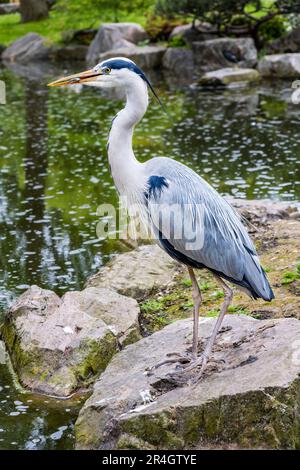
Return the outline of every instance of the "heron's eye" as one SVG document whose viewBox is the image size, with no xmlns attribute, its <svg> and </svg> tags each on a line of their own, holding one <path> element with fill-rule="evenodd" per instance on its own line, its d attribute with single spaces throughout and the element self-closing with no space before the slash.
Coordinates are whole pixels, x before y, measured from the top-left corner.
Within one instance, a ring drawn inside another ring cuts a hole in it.
<svg viewBox="0 0 300 470">
<path fill-rule="evenodd" d="M 105 67 L 101 70 L 106 74 L 109 74 L 111 72 L 111 68 L 107 67 Z"/>
</svg>

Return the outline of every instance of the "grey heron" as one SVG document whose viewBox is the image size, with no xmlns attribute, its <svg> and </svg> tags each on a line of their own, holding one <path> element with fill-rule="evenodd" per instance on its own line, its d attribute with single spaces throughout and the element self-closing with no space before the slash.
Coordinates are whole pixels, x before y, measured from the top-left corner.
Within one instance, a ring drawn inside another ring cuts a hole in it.
<svg viewBox="0 0 300 470">
<path fill-rule="evenodd" d="M 51 86 L 58 86 L 76 84 L 86 84 L 98 86 L 122 86 L 126 94 L 126 105 L 113 119 L 108 141 L 108 158 L 113 179 L 120 195 L 127 198 L 130 204 L 138 206 L 142 217 L 150 227 L 158 244 L 173 258 L 187 267 L 192 285 L 194 309 L 193 314 L 193 336 L 191 353 L 164 361 L 182 364 L 173 372 L 187 378 L 184 374 L 195 369 L 195 381 L 201 377 L 211 354 L 216 337 L 233 296 L 233 292 L 226 282 L 232 283 L 254 299 L 263 298 L 266 302 L 275 298 L 264 271 L 260 264 L 256 250 L 239 215 L 231 205 L 201 177 L 188 167 L 170 158 L 162 157 L 155 157 L 142 164 L 135 157 L 132 146 L 132 140 L 134 128 L 144 115 L 148 106 L 148 87 L 159 98 L 144 72 L 131 60 L 119 57 L 103 61 L 90 70 L 63 78 L 49 84 Z M 207 268 L 214 276 L 224 293 L 224 299 L 212 333 L 205 346 L 203 353 L 198 358 L 198 337 L 199 311 L 202 299 L 200 290 L 194 270 Z"/>
</svg>

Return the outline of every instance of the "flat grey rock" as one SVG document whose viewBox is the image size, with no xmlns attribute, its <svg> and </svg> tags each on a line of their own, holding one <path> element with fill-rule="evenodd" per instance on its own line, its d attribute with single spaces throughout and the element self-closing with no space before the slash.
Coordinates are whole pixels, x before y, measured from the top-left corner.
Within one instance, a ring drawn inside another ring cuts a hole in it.
<svg viewBox="0 0 300 470">
<path fill-rule="evenodd" d="M 248 83 L 256 82 L 260 79 L 260 75 L 258 71 L 254 69 L 242 68 L 237 68 L 229 67 L 205 73 L 199 80 L 199 84 L 203 86 L 216 87 L 230 87 L 244 85 Z"/>
<path fill-rule="evenodd" d="M 1 3 L 0 6 L 0 15 L 3 15 L 16 13 L 20 11 L 20 5 L 17 3 L 10 3 L 6 2 L 8 3 Z"/>
<path fill-rule="evenodd" d="M 237 60 L 236 65 L 241 68 L 252 68 L 256 65 L 257 59 L 257 52 L 252 38 L 219 38 L 210 40 L 195 42 L 192 45 L 195 61 L 195 65 L 198 72 L 207 72 L 234 66 L 232 61 L 227 58 L 233 56 Z"/>
<path fill-rule="evenodd" d="M 299 400 L 300 382 L 300 322 L 295 319 L 285 319 L 260 321 L 243 315 L 227 315 L 217 339 L 213 354 L 214 366 L 209 367 L 203 379 L 194 386 L 175 387 L 167 378 L 167 373 L 174 369 L 174 365 L 165 365 L 148 375 L 148 370 L 174 352 L 183 353 L 191 343 L 192 323 L 191 319 L 178 321 L 126 348 L 115 357 L 95 385 L 93 393 L 82 408 L 75 426 L 77 443 L 77 448 L 86 449 L 153 448 L 157 449 L 200 448 L 208 445 L 212 447 L 226 443 L 234 446 L 250 448 L 299 448 L 300 404 Z M 215 320 L 202 318 L 200 324 L 201 340 L 198 347 L 202 350 L 207 339 L 211 333 Z"/>
<path fill-rule="evenodd" d="M 300 53 L 288 53 L 284 54 L 273 54 L 264 56 L 258 63 L 258 70 L 262 76 L 267 77 L 290 78 L 296 77 L 295 78 L 299 77 L 300 71 Z"/>
<path fill-rule="evenodd" d="M 100 269 L 100 271 L 91 277 L 87 282 L 87 287 L 93 286 L 100 287 L 108 287 L 115 290 L 121 294 L 138 299 L 144 299 L 150 294 L 173 285 L 176 275 L 180 269 L 178 264 L 164 252 L 161 248 L 156 245 L 144 245 L 130 252 L 118 255 L 107 265 Z"/>
<path fill-rule="evenodd" d="M 86 57 L 86 59 L 89 64 L 94 65 L 99 61 L 99 57 L 101 53 L 112 50 L 125 47 L 130 47 L 147 38 L 147 34 L 143 27 L 136 23 L 105 23 L 101 25 L 94 39 L 90 45 Z"/>
<path fill-rule="evenodd" d="M 6 315 L 3 330 L 3 337 L 6 343 L 15 370 L 22 384 L 29 389 L 50 395 L 61 396 L 68 396 L 81 387 L 86 387 L 94 381 L 99 373 L 103 371 L 113 355 L 126 344 L 140 339 L 138 320 L 139 308 L 135 300 L 121 295 L 111 290 L 91 287 L 79 292 L 68 292 L 61 298 L 51 291 L 32 285 L 13 305 Z"/>
<path fill-rule="evenodd" d="M 183 48 L 168 48 L 164 54 L 162 64 L 164 68 L 173 72 L 178 75 L 187 74 L 192 72 L 194 67 L 194 58 L 193 53 L 191 49 L 181 47 Z"/>
<path fill-rule="evenodd" d="M 99 62 L 116 56 L 121 57 L 125 57 L 133 61 L 142 69 L 153 69 L 158 68 L 162 65 L 162 61 L 167 49 L 162 46 L 138 46 L 131 45 L 127 46 L 114 49 L 110 50 L 99 55 Z"/>
<path fill-rule="evenodd" d="M 278 53 L 291 53 L 300 52 L 300 27 L 298 26 L 288 33 L 272 42 L 267 48 L 267 52 L 271 54 Z"/>
<path fill-rule="evenodd" d="M 25 64 L 36 61 L 45 60 L 49 58 L 50 48 L 46 44 L 44 38 L 39 35 L 35 33 L 28 33 L 28 34 L 20 38 L 14 42 L 7 48 L 6 48 L 2 54 L 2 60 L 10 62 L 16 62 L 21 64 Z"/>
</svg>

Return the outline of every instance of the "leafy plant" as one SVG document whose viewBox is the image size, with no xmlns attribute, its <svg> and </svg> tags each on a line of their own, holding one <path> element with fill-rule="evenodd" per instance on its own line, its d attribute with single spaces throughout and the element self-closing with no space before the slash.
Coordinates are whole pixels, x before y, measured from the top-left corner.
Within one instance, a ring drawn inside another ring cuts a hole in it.
<svg viewBox="0 0 300 470">
<path fill-rule="evenodd" d="M 168 43 L 168 47 L 178 48 L 179 47 L 187 47 L 187 45 L 183 37 L 181 36 L 175 36 L 171 38 Z"/>
<path fill-rule="evenodd" d="M 192 18 L 194 24 L 197 19 L 203 22 L 208 22 L 214 26 L 214 32 L 216 35 L 251 36 L 254 40 L 258 49 L 262 48 L 266 39 L 271 39 L 280 35 L 286 30 L 286 23 L 285 18 L 293 15 L 299 17 L 300 0 L 255 0 L 251 1 L 247 0 L 157 0 L 155 12 L 159 15 L 165 15 L 169 18 L 173 18 L 179 15 Z"/>
<path fill-rule="evenodd" d="M 300 279 L 300 264 L 298 264 L 295 271 L 288 271 L 283 274 L 282 279 L 282 284 L 289 284 L 299 279 Z"/>
</svg>

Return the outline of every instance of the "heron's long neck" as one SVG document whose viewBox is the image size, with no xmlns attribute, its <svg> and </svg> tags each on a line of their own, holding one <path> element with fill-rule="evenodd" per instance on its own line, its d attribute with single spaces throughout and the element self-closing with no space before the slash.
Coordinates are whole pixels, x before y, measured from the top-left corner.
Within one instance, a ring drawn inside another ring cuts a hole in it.
<svg viewBox="0 0 300 470">
<path fill-rule="evenodd" d="M 142 168 L 142 164 L 136 160 L 132 147 L 132 140 L 134 127 L 141 119 L 145 113 L 148 105 L 148 93 L 146 84 L 138 76 L 126 87 L 126 104 L 125 108 L 121 110 L 113 120 L 108 142 L 108 156 L 113 178 L 117 188 L 120 194 L 125 195 L 136 190 L 134 188 L 141 186 Z"/>
</svg>

